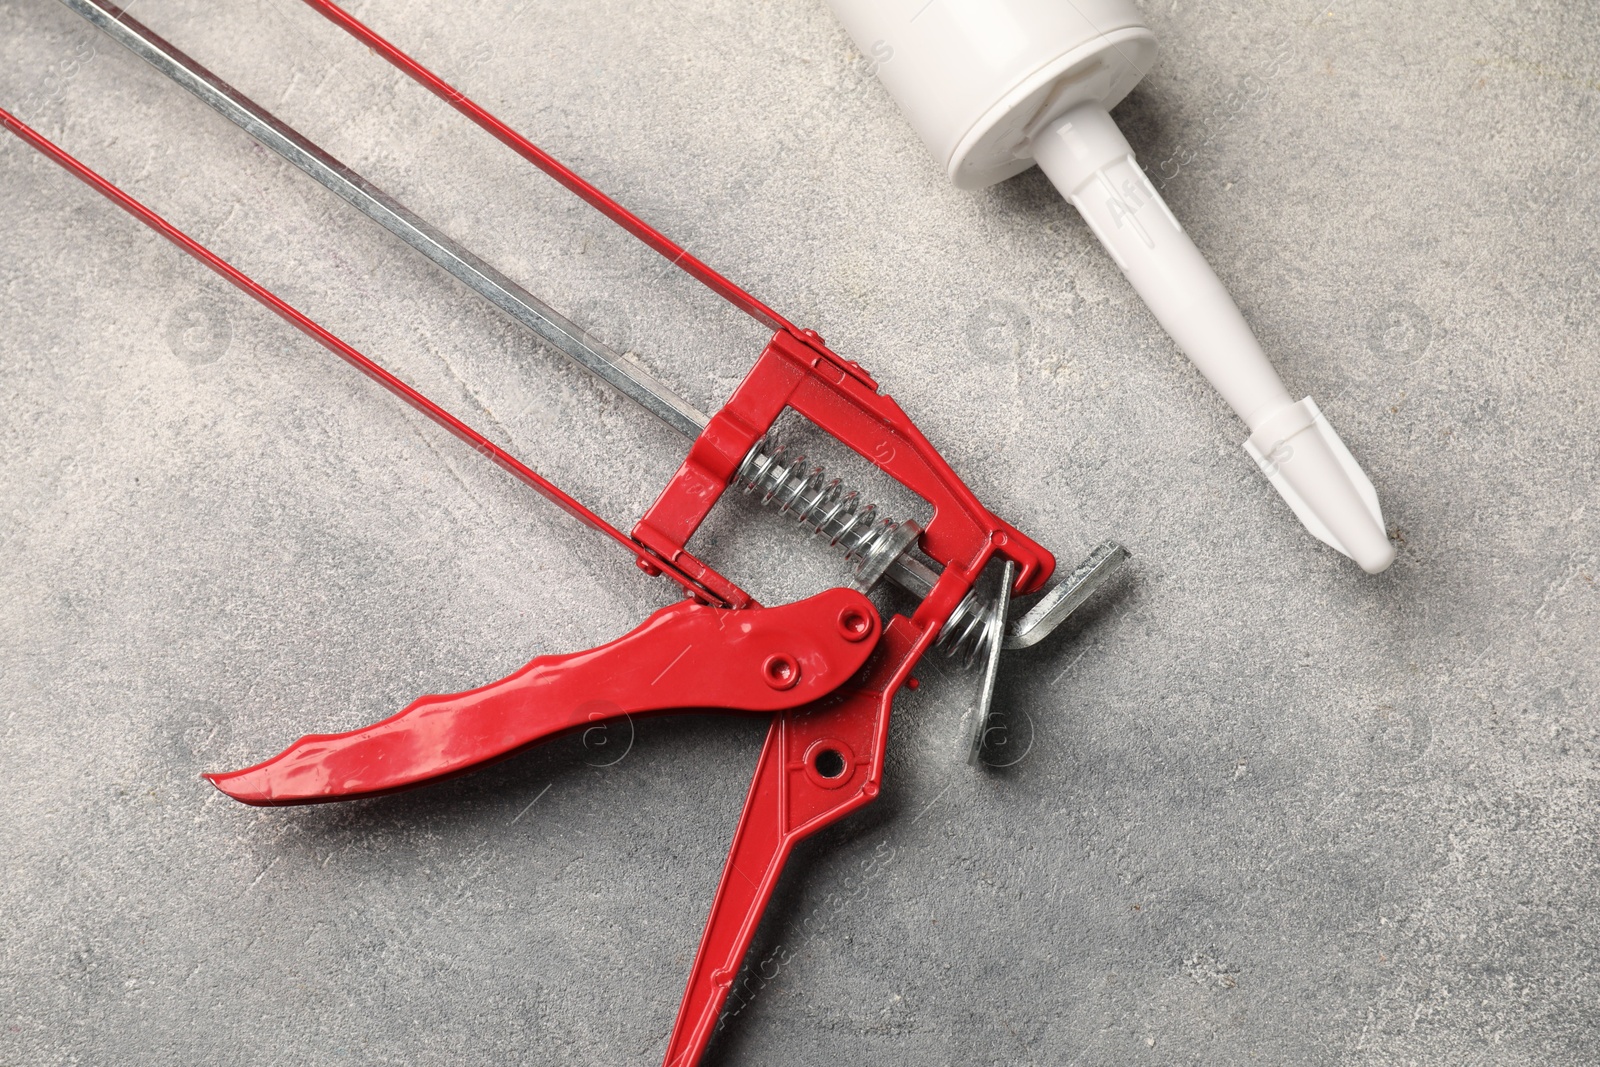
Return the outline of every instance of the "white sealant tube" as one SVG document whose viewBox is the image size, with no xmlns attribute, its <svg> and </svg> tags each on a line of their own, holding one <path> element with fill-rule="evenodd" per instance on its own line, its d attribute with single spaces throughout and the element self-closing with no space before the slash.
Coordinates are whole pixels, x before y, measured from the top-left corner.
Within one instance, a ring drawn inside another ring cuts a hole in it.
<svg viewBox="0 0 1600 1067">
<path fill-rule="evenodd" d="M 1109 113 L 1155 63 L 1155 41 L 1136 0 L 827 0 L 860 50 L 862 61 L 894 97 L 954 185 L 963 189 L 981 189 L 1037 165 L 1080 211 L 1164 328 L 1251 429 L 1245 449 L 1309 531 L 1371 572 L 1383 571 L 1394 559 L 1373 485 L 1310 398 L 1294 403 L 1226 290 L 1149 183 Z"/>
<path fill-rule="evenodd" d="M 1102 105 L 1091 102 L 1078 105 L 1044 126 L 1030 141 L 1034 160 L 1057 188 L 1079 211 L 1162 326 L 1252 431 L 1246 449 L 1312 534 L 1354 559 L 1365 571 L 1376 574 L 1393 562 L 1395 552 L 1387 537 L 1374 488 L 1310 397 L 1295 404 L 1231 297 L 1139 167 L 1125 138 Z"/>
</svg>

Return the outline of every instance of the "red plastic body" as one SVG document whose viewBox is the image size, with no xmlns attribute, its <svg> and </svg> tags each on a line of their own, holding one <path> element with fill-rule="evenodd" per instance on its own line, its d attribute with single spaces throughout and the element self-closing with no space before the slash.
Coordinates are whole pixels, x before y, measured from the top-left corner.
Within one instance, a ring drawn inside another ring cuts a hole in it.
<svg viewBox="0 0 1600 1067">
<path fill-rule="evenodd" d="M 505 679 L 462 694 L 422 697 L 386 720 L 345 734 L 303 736 L 276 757 L 244 770 L 206 776 L 221 792 L 253 806 L 300 804 L 390 793 L 462 773 L 563 733 L 608 718 L 686 708 L 770 713 L 812 702 L 833 692 L 861 668 L 877 642 L 881 622 L 870 600 L 851 589 L 833 589 L 790 605 L 734 611 L 687 601 L 661 609 L 626 636 L 586 652 L 536 658 Z"/>
<path fill-rule="evenodd" d="M 823 705 L 778 714 L 765 741 L 669 1040 L 664 1061 L 665 1067 L 693 1067 L 703 1054 L 793 845 L 876 798 L 880 792 L 892 701 L 938 631 L 920 631 L 901 615 L 890 619 L 866 675 L 838 692 Z M 843 756 L 844 771 L 832 780 L 823 777 L 816 764 L 825 751 Z"/>
<path fill-rule="evenodd" d="M 4 125 L 92 187 L 636 557 L 643 570 L 676 580 L 696 602 L 665 608 L 620 640 L 582 654 L 537 659 L 506 679 L 466 694 L 424 697 L 382 723 L 346 734 L 309 736 L 257 767 L 210 777 L 221 789 L 250 804 L 291 804 L 369 796 L 455 775 L 606 715 L 705 707 L 774 714 L 667 1048 L 667 1067 L 698 1063 L 793 844 L 878 796 L 892 699 L 993 555 L 1000 554 L 1018 565 L 1014 593 L 1036 590 L 1054 570 L 1050 553 L 984 508 L 902 411 L 857 364 L 845 360 L 634 216 L 328 0 L 306 2 L 726 299 L 777 331 L 745 380 L 692 445 L 687 458 L 630 537 L 8 114 L 0 112 Z M 789 606 L 767 609 L 685 549 L 747 454 L 787 407 L 798 412 L 923 498 L 933 512 L 918 545 L 944 572 L 912 616 L 881 621 L 869 601 L 848 590 L 833 590 Z"/>
<path fill-rule="evenodd" d="M 697 582 L 716 591 L 721 578 L 683 547 L 733 479 L 740 464 L 787 407 L 794 410 L 877 466 L 929 504 L 934 511 L 919 540 L 919 547 L 946 570 L 917 612 L 920 627 L 943 625 L 995 551 L 1017 563 L 1016 592 L 1034 591 L 1054 569 L 1053 557 L 1036 543 L 986 510 L 894 401 L 878 392 L 877 384 L 860 367 L 828 350 L 814 333 L 777 332 L 738 389 L 697 438 L 680 469 L 632 532 L 635 539 Z"/>
</svg>

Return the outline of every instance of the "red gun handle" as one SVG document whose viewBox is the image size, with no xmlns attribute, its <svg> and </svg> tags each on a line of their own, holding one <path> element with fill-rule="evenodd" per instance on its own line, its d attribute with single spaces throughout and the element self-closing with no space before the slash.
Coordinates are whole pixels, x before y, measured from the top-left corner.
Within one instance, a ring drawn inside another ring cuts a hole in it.
<svg viewBox="0 0 1600 1067">
<path fill-rule="evenodd" d="M 694 1067 L 705 1050 L 787 858 L 796 842 L 875 799 L 879 792 L 890 711 L 894 695 L 932 634 L 924 635 L 899 616 L 890 622 L 867 677 L 815 705 L 785 711 L 775 718 L 763 748 L 666 1051 L 664 1067 Z"/>
<path fill-rule="evenodd" d="M 661 609 L 625 637 L 582 653 L 536 658 L 507 678 L 462 694 L 422 697 L 400 712 L 372 726 L 341 734 L 303 736 L 274 758 L 244 770 L 205 776 L 224 793 L 252 805 L 285 805 L 357 798 L 396 791 L 464 772 L 571 729 L 624 714 L 695 708 L 756 712 L 780 711 L 828 696 L 861 670 L 877 643 L 882 624 L 872 602 L 854 590 L 839 588 L 781 607 L 733 610 L 683 602 Z"/>
</svg>

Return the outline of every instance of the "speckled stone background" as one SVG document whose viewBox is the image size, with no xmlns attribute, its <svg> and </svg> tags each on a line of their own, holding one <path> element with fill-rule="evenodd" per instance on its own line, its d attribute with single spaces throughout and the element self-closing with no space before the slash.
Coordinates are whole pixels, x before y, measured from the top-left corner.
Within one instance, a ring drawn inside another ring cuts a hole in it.
<svg viewBox="0 0 1600 1067">
<path fill-rule="evenodd" d="M 758 940 L 740 998 L 708 1061 L 718 1064 L 1585 1065 L 1600 1062 L 1599 361 L 1600 15 L 1582 3 L 1147 2 L 1163 56 L 1118 114 L 1157 184 L 1236 296 L 1293 389 L 1316 397 L 1374 479 L 1401 551 L 1390 573 L 1370 578 L 1305 534 L 1240 449 L 1244 431 L 1155 325 L 1074 213 L 1035 171 L 977 195 L 951 189 L 819 0 L 491 0 L 471 5 L 365 0 L 356 12 L 707 260 L 868 365 L 991 506 L 1070 560 L 1112 535 L 1138 554 L 1126 574 L 1049 645 L 1007 657 L 1000 695 L 1014 738 L 1010 768 L 966 768 L 955 739 L 973 681 L 939 663 L 898 704 L 885 796 L 800 851 Z M 632 627 L 672 592 L 10 137 L 0 155 L 0 1064 L 629 1064 L 658 1062 L 763 730 L 761 721 L 686 715 L 572 739 L 431 790 L 337 807 L 258 811 L 224 801 L 196 775 L 255 762 L 304 732 L 350 729 L 420 695 L 496 679 L 535 654 L 593 646 Z M 683 442 L 571 369 L 443 275 L 50 0 L 0 3 L 0 103 L 624 525 L 641 512 L 682 456 Z M 503 269 L 710 407 L 731 390 L 764 338 L 491 140 L 292 0 L 136 0 L 132 12 Z M 748 503 L 729 504 L 698 545 L 763 600 L 792 599 L 838 580 L 836 562 Z"/>
</svg>

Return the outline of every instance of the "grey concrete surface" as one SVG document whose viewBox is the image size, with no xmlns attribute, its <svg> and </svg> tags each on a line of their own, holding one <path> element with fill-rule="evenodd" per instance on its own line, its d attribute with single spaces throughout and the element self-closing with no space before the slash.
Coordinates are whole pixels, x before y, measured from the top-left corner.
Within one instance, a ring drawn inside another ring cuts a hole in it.
<svg viewBox="0 0 1600 1067">
<path fill-rule="evenodd" d="M 472 6 L 365 0 L 357 12 L 689 247 L 871 368 L 992 507 L 1069 558 L 1114 535 L 1137 553 L 1129 573 L 1051 644 L 1007 658 L 1001 695 L 1021 759 L 1008 769 L 967 769 L 954 736 L 972 682 L 941 664 L 898 703 L 883 799 L 802 849 L 757 940 L 754 974 L 708 1061 L 716 1064 L 1586 1065 L 1600 1062 L 1600 738 L 1599 435 L 1600 18 L 1588 4 L 1150 1 L 1163 57 L 1119 114 L 1162 191 L 1245 309 L 1293 389 L 1316 396 L 1374 479 L 1401 547 L 1392 571 L 1371 579 L 1306 535 L 1242 453 L 1243 434 L 1037 171 L 978 195 L 951 190 L 818 0 L 488 0 Z M 763 730 L 759 721 L 688 716 L 570 740 L 427 791 L 338 807 L 258 811 L 225 802 L 196 775 L 260 760 L 298 735 L 375 721 L 419 694 L 479 685 L 541 653 L 588 647 L 621 633 L 672 596 L 668 589 L 9 137 L 0 150 L 0 1064 L 622 1064 L 657 1063 Z M 0 103 L 623 524 L 639 513 L 682 456 L 681 442 L 571 370 L 424 262 L 49 0 L 0 3 Z M 547 299 L 628 349 L 703 406 L 727 395 L 763 338 L 568 196 L 292 0 L 136 0 L 134 13 Z M 700 543 L 711 559 L 768 601 L 837 582 L 836 563 L 765 514 L 730 505 Z"/>
</svg>

